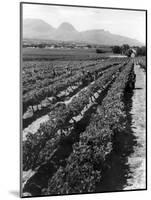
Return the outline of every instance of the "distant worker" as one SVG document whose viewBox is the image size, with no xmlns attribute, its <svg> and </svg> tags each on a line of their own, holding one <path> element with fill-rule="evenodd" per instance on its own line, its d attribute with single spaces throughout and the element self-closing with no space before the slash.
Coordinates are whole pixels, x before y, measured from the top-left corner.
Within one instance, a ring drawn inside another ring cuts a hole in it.
<svg viewBox="0 0 151 200">
<path fill-rule="evenodd" d="M 82 74 L 81 78 L 82 86 L 86 86 L 87 85 L 86 76 L 87 76 L 84 70 L 82 70 Z"/>
<path fill-rule="evenodd" d="M 103 75 L 103 74 L 102 70 L 101 72 L 96 72 L 98 73 L 98 77 Z"/>
<path fill-rule="evenodd" d="M 69 75 L 72 75 L 72 68 L 69 68 L 68 71 Z"/>
<path fill-rule="evenodd" d="M 87 84 L 88 84 L 93 81 L 93 78 L 90 72 L 88 70 L 86 76 Z"/>
<path fill-rule="evenodd" d="M 136 75 L 133 71 L 132 76 L 132 87 L 134 90 L 135 86 L 136 78 Z"/>
<path fill-rule="evenodd" d="M 128 85 L 129 89 L 134 89 L 135 88 L 136 76 L 136 75 L 133 70 L 130 72 L 129 80 L 129 84 Z"/>
<path fill-rule="evenodd" d="M 81 72 L 83 77 L 84 75 L 85 77 L 85 71 L 83 70 Z"/>
<path fill-rule="evenodd" d="M 57 74 L 56 73 L 54 67 L 52 70 L 52 76 L 55 77 L 56 77 Z"/>
<path fill-rule="evenodd" d="M 65 68 L 66 73 L 68 73 L 69 69 L 68 64 Z"/>
<path fill-rule="evenodd" d="M 98 72 L 96 70 L 94 73 L 94 79 L 95 81 L 98 77 Z"/>
</svg>

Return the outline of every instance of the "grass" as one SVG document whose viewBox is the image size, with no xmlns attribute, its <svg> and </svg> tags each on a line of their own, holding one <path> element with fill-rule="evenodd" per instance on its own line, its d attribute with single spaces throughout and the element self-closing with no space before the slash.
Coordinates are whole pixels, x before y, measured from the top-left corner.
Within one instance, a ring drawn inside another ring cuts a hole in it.
<svg viewBox="0 0 151 200">
<path fill-rule="evenodd" d="M 112 55 L 112 52 L 109 52 L 109 48 L 108 51 L 106 53 L 102 53 L 98 54 L 95 49 L 47 49 L 29 48 L 23 48 L 23 61 L 31 61 L 36 60 L 43 61 L 60 60 L 94 60 L 99 59 L 106 58 L 110 55 Z"/>
</svg>

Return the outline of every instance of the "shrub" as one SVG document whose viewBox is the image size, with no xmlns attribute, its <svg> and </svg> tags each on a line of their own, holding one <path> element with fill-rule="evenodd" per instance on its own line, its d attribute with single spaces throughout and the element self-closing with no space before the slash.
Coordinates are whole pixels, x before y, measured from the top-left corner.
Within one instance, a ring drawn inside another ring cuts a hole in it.
<svg viewBox="0 0 151 200">
<path fill-rule="evenodd" d="M 105 51 L 101 49 L 96 49 L 96 53 L 105 53 Z"/>
<path fill-rule="evenodd" d="M 146 56 L 146 47 L 144 46 L 142 47 L 138 47 L 137 50 L 137 56 Z"/>
<path fill-rule="evenodd" d="M 119 46 L 113 46 L 112 49 L 113 53 L 118 54 L 119 54 L 123 51 L 121 51 L 121 47 Z"/>
</svg>

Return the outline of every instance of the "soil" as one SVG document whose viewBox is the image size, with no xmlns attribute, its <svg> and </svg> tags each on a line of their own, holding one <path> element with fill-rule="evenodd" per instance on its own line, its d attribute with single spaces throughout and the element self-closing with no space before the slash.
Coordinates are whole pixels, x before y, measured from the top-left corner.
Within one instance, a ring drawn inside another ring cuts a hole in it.
<svg viewBox="0 0 151 200">
<path fill-rule="evenodd" d="M 135 65 L 136 80 L 134 94 L 132 98 L 132 108 L 130 112 L 132 116 L 132 126 L 131 126 L 133 133 L 136 138 L 136 144 L 134 147 L 134 152 L 128 157 L 128 161 L 127 164 L 129 165 L 129 169 L 130 169 L 128 178 L 126 186 L 124 188 L 125 190 L 138 189 L 145 189 L 146 185 L 145 175 L 146 171 L 146 113 L 146 84 L 146 75 L 140 67 L 141 66 Z"/>
</svg>

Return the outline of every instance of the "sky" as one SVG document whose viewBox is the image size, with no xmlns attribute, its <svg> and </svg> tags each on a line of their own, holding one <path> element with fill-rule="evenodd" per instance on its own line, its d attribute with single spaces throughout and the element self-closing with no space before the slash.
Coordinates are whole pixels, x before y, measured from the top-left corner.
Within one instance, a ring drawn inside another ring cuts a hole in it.
<svg viewBox="0 0 151 200">
<path fill-rule="evenodd" d="M 121 35 L 136 39 L 145 44 L 146 36 L 146 29 L 145 12 L 143 11 L 118 10 L 110 9 L 83 8 L 77 7 L 56 6 L 48 5 L 47 5 L 23 4 L 23 19 L 30 18 L 42 19 L 43 20 L 49 24 L 56 28 L 62 23 L 64 22 L 68 22 L 72 24 L 78 31 L 81 31 L 93 29 L 103 29 L 112 33 Z"/>
</svg>

